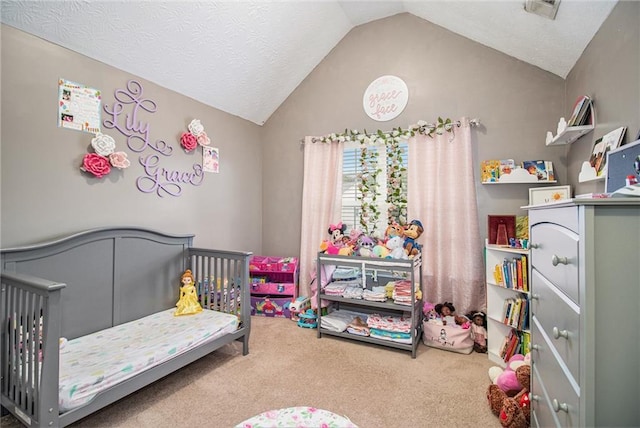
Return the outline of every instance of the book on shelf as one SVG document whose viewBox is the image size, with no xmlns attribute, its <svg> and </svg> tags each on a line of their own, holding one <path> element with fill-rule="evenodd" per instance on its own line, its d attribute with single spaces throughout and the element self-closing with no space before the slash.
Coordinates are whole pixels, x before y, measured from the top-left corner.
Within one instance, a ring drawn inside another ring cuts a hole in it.
<svg viewBox="0 0 640 428">
<path fill-rule="evenodd" d="M 491 159 L 493 160 L 485 160 L 481 162 L 481 182 L 485 183 L 492 182 L 496 182 L 499 180 L 500 172 L 500 160 Z"/>
<path fill-rule="evenodd" d="M 524 215 L 516 215 L 516 239 L 529 239 L 529 231 L 528 216 Z"/>
<path fill-rule="evenodd" d="M 522 262 L 521 258 L 517 259 L 516 260 L 516 265 L 517 283 L 517 287 L 515 287 L 519 290 L 523 290 L 523 281 Z"/>
<path fill-rule="evenodd" d="M 603 149 L 604 151 L 599 165 L 596 169 L 596 176 L 602 176 L 605 170 L 607 158 L 607 153 L 619 147 L 623 139 L 627 127 L 620 127 L 606 134 L 602 137 Z"/>
<path fill-rule="evenodd" d="M 545 161 L 545 168 L 547 172 L 547 180 L 551 181 L 555 181 L 555 175 L 552 161 Z"/>
<path fill-rule="evenodd" d="M 511 330 L 508 337 L 507 342 L 504 353 L 502 357 L 505 362 L 508 362 L 511 358 L 516 353 L 520 339 L 518 334 L 515 330 Z"/>
<path fill-rule="evenodd" d="M 508 325 L 509 321 L 509 316 L 511 312 L 512 307 L 515 303 L 515 300 L 512 298 L 507 298 L 509 299 L 505 299 L 504 303 L 503 320 L 504 325 Z"/>
<path fill-rule="evenodd" d="M 567 126 L 577 126 L 583 122 L 587 116 L 587 112 L 590 112 L 591 106 L 591 100 L 589 96 L 584 95 L 579 97 L 576 101 L 573 108 L 571 116 L 567 122 Z"/>
<path fill-rule="evenodd" d="M 588 97 L 585 96 L 585 99 L 581 106 L 581 108 L 577 115 L 573 126 L 583 126 L 589 124 L 591 120 L 590 120 L 592 105 L 592 100 Z"/>
<path fill-rule="evenodd" d="M 530 291 L 529 290 L 528 283 L 528 275 L 527 268 L 528 270 L 527 262 L 527 258 L 526 254 L 521 256 L 522 274 L 522 290 L 526 292 Z"/>
<path fill-rule="evenodd" d="M 499 167 L 499 177 L 510 174 L 515 169 L 516 165 L 514 159 L 502 159 L 498 162 L 500 162 Z"/>
<path fill-rule="evenodd" d="M 524 331 L 523 333 L 522 331 L 522 354 L 525 355 L 530 352 L 530 336 L 529 332 Z"/>
<path fill-rule="evenodd" d="M 529 160 L 521 162 L 521 164 L 524 169 L 528 171 L 529 174 L 536 176 L 539 181 L 549 181 L 548 174 L 546 167 L 546 162 L 543 160 Z"/>
</svg>

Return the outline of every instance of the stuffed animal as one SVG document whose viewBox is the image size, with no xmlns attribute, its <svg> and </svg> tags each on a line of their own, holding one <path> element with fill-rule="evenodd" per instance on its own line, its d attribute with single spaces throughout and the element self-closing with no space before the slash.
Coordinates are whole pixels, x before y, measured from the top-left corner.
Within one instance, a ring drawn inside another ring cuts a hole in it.
<svg viewBox="0 0 640 428">
<path fill-rule="evenodd" d="M 489 377 L 492 383 L 509 396 L 513 396 L 519 392 L 522 388 L 522 386 L 519 382 L 515 374 L 515 370 L 522 365 L 530 365 L 530 354 L 525 355 L 519 354 L 515 354 L 509 361 L 505 369 L 497 366 L 491 367 L 489 370 Z"/>
<path fill-rule="evenodd" d="M 404 242 L 403 238 L 400 236 L 391 237 L 386 243 L 386 246 L 390 251 L 388 258 L 399 259 L 408 259 L 408 256 L 405 251 L 403 246 Z"/>
<path fill-rule="evenodd" d="M 412 220 L 410 224 L 407 227 L 404 232 L 405 239 L 404 240 L 404 248 L 408 256 L 412 257 L 418 254 L 421 250 L 421 245 L 415 241 L 420 237 L 424 230 L 422 224 L 419 220 Z"/>
<path fill-rule="evenodd" d="M 385 258 L 389 255 L 389 250 L 385 245 L 381 244 L 376 244 L 372 249 L 372 257 L 376 257 Z"/>
<path fill-rule="evenodd" d="M 527 428 L 530 424 L 530 400 L 529 396 L 531 368 L 529 364 L 523 364 L 516 369 L 514 373 L 522 387 L 518 393 L 513 397 L 509 396 L 496 385 L 494 384 L 489 385 L 487 392 L 487 398 L 492 411 L 499 419 L 502 426 L 510 428 Z"/>
<path fill-rule="evenodd" d="M 399 224 L 395 222 L 389 224 L 386 229 L 385 232 L 385 240 L 387 241 L 392 238 L 397 236 L 402 237 L 404 236 L 404 227 Z"/>
<path fill-rule="evenodd" d="M 361 234 L 357 240 L 358 244 L 357 245 L 358 248 L 357 253 L 359 256 L 368 257 L 373 257 L 372 250 L 376 243 L 368 236 Z"/>
<path fill-rule="evenodd" d="M 332 225 L 328 228 L 328 233 L 330 236 L 330 241 L 336 246 L 341 247 L 343 243 L 343 238 L 347 228 L 347 225 L 340 222 L 338 224 Z"/>
</svg>

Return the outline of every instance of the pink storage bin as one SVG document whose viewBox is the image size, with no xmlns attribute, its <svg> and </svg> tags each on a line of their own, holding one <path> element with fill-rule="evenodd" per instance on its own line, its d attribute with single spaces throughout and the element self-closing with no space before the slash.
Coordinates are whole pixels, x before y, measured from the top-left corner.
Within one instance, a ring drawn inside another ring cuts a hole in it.
<svg viewBox="0 0 640 428">
<path fill-rule="evenodd" d="M 251 315 L 282 318 L 290 318 L 291 315 L 289 307 L 291 302 L 291 297 L 284 297 L 280 298 L 271 296 L 251 296 Z"/>
<path fill-rule="evenodd" d="M 280 258 L 263 256 L 253 256 L 250 261 L 250 271 L 255 272 L 263 271 L 266 272 L 270 272 L 279 270 L 278 263 L 281 259 Z"/>
<path fill-rule="evenodd" d="M 278 263 L 277 270 L 285 272 L 294 272 L 297 270 L 298 262 L 297 258 L 291 258 L 281 259 Z"/>
<path fill-rule="evenodd" d="M 267 282 L 265 283 L 255 282 L 251 284 L 251 294 L 266 294 L 285 295 L 292 296 L 296 294 L 296 283 L 277 283 Z"/>
</svg>

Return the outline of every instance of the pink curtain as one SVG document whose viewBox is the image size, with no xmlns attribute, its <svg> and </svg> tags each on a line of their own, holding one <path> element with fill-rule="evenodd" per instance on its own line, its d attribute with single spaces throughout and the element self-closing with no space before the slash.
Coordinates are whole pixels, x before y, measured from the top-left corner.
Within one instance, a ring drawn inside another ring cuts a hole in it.
<svg viewBox="0 0 640 428">
<path fill-rule="evenodd" d="M 311 274 L 315 272 L 317 255 L 321 242 L 329 237 L 327 230 L 330 224 L 339 223 L 341 215 L 341 199 L 343 152 L 343 144 L 331 143 L 313 142 L 313 137 L 305 137 L 304 159 L 302 209 L 300 262 L 299 277 L 299 295 L 312 297 L 310 286 Z"/>
<path fill-rule="evenodd" d="M 419 135 L 408 140 L 408 220 L 419 219 L 425 229 L 417 242 L 422 243 L 423 271 L 423 291 L 425 300 L 435 304 L 447 301 L 453 303 L 457 313 L 463 314 L 471 310 L 486 309 L 482 247 L 479 230 L 469 118 L 462 118 L 459 127 L 454 127 L 453 133 L 445 132 L 432 138 Z"/>
</svg>

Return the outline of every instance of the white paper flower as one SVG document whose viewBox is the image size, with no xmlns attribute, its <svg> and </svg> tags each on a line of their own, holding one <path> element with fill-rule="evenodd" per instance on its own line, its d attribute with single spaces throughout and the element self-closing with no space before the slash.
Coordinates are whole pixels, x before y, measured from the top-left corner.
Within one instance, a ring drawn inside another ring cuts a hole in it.
<svg viewBox="0 0 640 428">
<path fill-rule="evenodd" d="M 199 119 L 193 119 L 188 126 L 189 131 L 195 136 L 197 137 L 198 136 L 204 132 L 204 128 Z"/>
<path fill-rule="evenodd" d="M 95 136 L 91 141 L 91 145 L 96 153 L 102 156 L 108 157 L 112 153 L 115 151 L 115 140 L 110 136 L 97 132 Z"/>
</svg>

